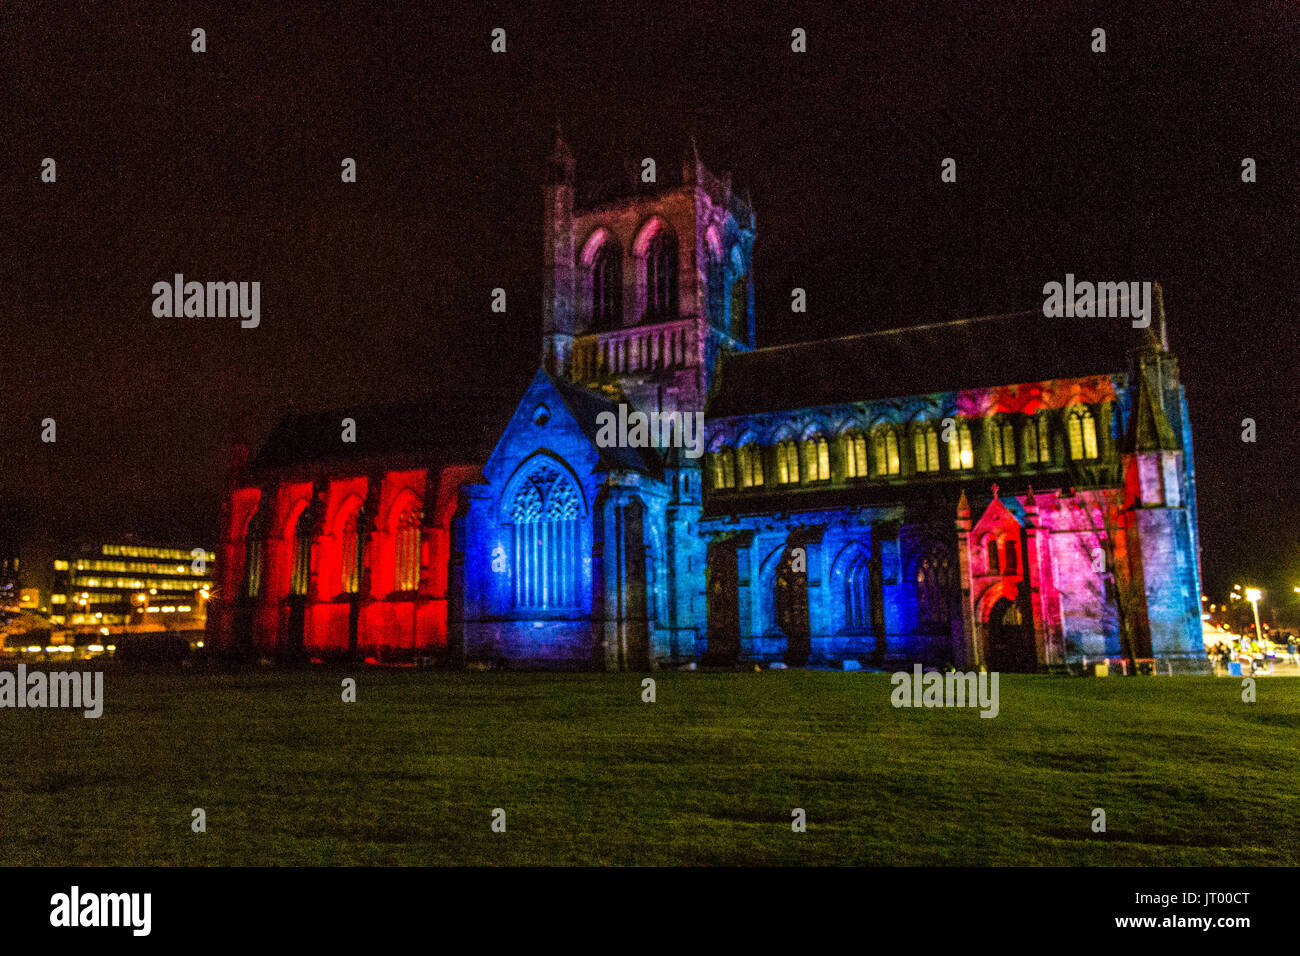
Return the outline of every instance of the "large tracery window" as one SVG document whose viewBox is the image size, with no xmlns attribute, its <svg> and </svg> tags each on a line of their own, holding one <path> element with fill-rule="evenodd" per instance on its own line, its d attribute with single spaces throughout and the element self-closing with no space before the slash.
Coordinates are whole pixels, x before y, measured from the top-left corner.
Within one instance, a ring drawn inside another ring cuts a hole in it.
<svg viewBox="0 0 1300 956">
<path fill-rule="evenodd" d="M 395 565 L 394 590 L 400 592 L 410 592 L 418 589 L 420 572 L 421 507 L 418 502 L 412 502 L 399 514 L 394 531 Z"/>
<path fill-rule="evenodd" d="M 579 494 L 571 481 L 552 466 L 542 466 L 532 473 L 515 494 L 509 513 L 513 539 L 513 603 L 516 608 L 540 610 L 570 608 L 578 606 L 581 539 L 579 520 L 581 510 Z"/>
</svg>

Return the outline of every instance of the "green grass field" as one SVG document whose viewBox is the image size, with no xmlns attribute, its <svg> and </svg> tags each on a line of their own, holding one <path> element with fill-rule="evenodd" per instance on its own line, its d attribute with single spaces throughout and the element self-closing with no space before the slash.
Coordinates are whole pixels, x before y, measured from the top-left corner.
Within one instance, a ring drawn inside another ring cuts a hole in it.
<svg viewBox="0 0 1300 956">
<path fill-rule="evenodd" d="M 658 673 L 656 704 L 641 702 L 641 676 L 383 672 L 357 669 L 358 702 L 340 702 L 342 672 L 169 676 L 106 673 L 104 717 L 94 721 L 64 710 L 1 710 L 0 861 L 5 864 L 992 864 L 1248 865 L 1300 863 L 1300 679 L 1260 679 L 1258 704 L 1240 702 L 1240 681 L 1208 678 L 1077 679 L 1002 675 L 1000 717 L 981 720 L 977 710 L 893 709 L 886 675 L 791 671 L 754 674 Z M 807 810 L 807 833 L 791 832 L 791 809 Z M 207 833 L 191 832 L 191 809 L 206 810 Z M 1106 810 L 1107 832 L 1091 832 L 1092 809 Z M 491 812 L 506 809 L 506 833 L 491 832 Z"/>
</svg>

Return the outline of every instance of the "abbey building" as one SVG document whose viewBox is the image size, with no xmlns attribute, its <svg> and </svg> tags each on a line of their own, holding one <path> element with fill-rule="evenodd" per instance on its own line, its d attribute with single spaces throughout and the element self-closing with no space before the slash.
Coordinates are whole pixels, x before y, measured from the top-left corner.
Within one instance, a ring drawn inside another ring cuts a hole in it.
<svg viewBox="0 0 1300 956">
<path fill-rule="evenodd" d="M 508 425 L 483 447 L 419 403 L 289 419 L 232 475 L 223 510 L 218 589 L 208 609 L 212 644 L 234 653 L 286 658 L 506 663 L 513 667 L 630 670 L 687 665 L 888 666 L 917 663 L 1005 671 L 1051 671 L 1105 657 L 1153 662 L 1161 670 L 1202 670 L 1198 540 L 1190 426 L 1157 286 L 1147 328 L 1114 317 L 1045 317 L 1042 311 L 933 324 L 776 348 L 756 348 L 753 261 L 756 221 L 747 201 L 691 154 L 670 185 L 575 196 L 575 160 L 558 137 L 546 182 L 542 361 Z M 627 421 L 631 409 L 655 421 L 705 418 L 701 441 L 610 441 L 609 421 Z M 357 443 L 339 442 L 339 420 L 355 417 Z"/>
</svg>

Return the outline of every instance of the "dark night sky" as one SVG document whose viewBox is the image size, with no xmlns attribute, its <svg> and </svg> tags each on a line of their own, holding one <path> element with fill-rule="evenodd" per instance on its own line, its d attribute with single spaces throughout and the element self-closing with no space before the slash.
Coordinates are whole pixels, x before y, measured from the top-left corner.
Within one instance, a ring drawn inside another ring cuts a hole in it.
<svg viewBox="0 0 1300 956">
<path fill-rule="evenodd" d="M 1206 578 L 1211 591 L 1248 578 L 1275 589 L 1300 584 L 1296 351 L 1298 344 L 1300 6 L 1235 2 L 1117 12 L 1094 4 L 1020 3 L 1012 12 L 945 4 L 864 4 L 858 20 L 795 2 L 771 17 L 748 5 L 571 5 L 419 4 L 400 10 L 376 2 L 320 13 L 312 5 L 172 4 L 155 14 L 127 5 L 6 4 L 0 12 L 0 490 L 68 530 L 211 541 L 231 437 L 260 441 L 283 413 L 462 391 L 477 397 L 486 417 L 504 420 L 536 365 L 540 338 L 541 174 L 557 116 L 578 159 L 579 178 L 620 170 L 625 155 L 676 167 L 693 131 L 706 164 L 751 189 L 758 220 L 756 272 L 760 345 L 945 318 L 1040 307 L 1043 283 L 1064 278 L 1161 280 L 1193 418 Z M 191 279 L 261 281 L 262 327 L 243 331 L 233 319 L 154 319 L 151 286 L 179 271 Z M 789 314 L 790 287 L 808 289 L 809 314 Z M 958 185 L 939 183 L 941 157 L 958 159 Z M 489 312 L 490 289 L 508 289 L 508 315 Z M 792 27 L 808 29 L 809 53 L 789 53 Z M 359 184 L 340 183 L 342 157 L 358 159 Z M 508 30 L 508 53 L 488 52 L 492 27 Z M 57 185 L 38 182 L 44 156 L 58 160 Z M 1241 157 L 1258 160 L 1259 182 L 1240 182 Z M 1106 28 L 1109 53 L 1089 51 L 1092 27 Z M 208 53 L 189 52 L 193 26 L 206 28 Z M 39 441 L 43 417 L 57 419 L 57 444 Z M 1244 417 L 1258 421 L 1258 443 L 1240 441 Z"/>
</svg>

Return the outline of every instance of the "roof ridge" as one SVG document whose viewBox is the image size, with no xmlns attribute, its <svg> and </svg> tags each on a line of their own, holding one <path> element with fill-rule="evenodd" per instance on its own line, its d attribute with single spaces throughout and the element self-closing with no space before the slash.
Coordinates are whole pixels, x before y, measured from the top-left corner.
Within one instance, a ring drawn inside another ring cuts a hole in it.
<svg viewBox="0 0 1300 956">
<path fill-rule="evenodd" d="M 818 339 L 762 347 L 745 352 L 729 353 L 728 358 L 806 347 L 817 346 L 835 342 L 867 339 L 872 337 L 932 330 L 936 329 L 1034 314 L 1042 312 L 1040 308 L 990 315 L 965 317 L 947 321 L 926 323 Z"/>
</svg>

